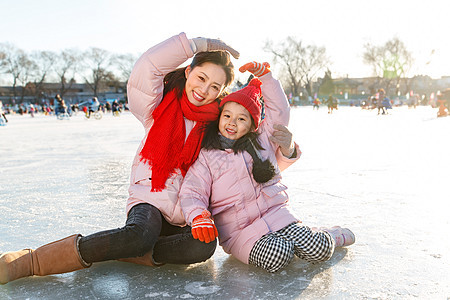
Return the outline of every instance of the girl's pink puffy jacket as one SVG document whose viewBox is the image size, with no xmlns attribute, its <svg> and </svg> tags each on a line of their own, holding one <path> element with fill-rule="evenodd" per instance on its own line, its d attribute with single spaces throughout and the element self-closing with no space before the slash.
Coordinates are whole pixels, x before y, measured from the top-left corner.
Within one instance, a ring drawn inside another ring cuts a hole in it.
<svg viewBox="0 0 450 300">
<path fill-rule="evenodd" d="M 296 144 L 298 156 L 294 159 L 284 158 L 277 146 L 268 139 L 273 132 L 273 124 L 288 125 L 290 108 L 279 81 L 274 79 L 271 72 L 259 78 L 262 82 L 261 88 L 265 103 L 265 118 L 259 126 L 259 140 L 264 149 L 260 152 L 264 158 L 269 158 L 276 169 L 276 176 L 267 183 L 261 184 L 255 182 L 251 174 L 252 158 L 246 151 L 234 155 L 233 150 L 208 150 L 202 149 L 197 160 L 191 167 L 186 176 L 180 192 L 180 201 L 187 222 L 190 226 L 194 218 L 202 213 L 205 209 L 209 210 L 212 214 L 219 233 L 219 241 L 225 252 L 233 255 L 241 261 L 247 264 L 251 249 L 257 240 L 267 233 L 276 231 L 298 220 L 290 211 L 288 205 L 288 196 L 285 191 L 287 187 L 280 182 L 281 178 L 280 172 L 300 156 L 300 150 Z"/>
</svg>

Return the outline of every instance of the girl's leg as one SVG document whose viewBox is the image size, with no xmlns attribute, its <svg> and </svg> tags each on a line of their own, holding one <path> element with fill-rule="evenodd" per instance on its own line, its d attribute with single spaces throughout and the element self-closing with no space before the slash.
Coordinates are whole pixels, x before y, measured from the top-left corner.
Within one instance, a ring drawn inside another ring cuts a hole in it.
<svg viewBox="0 0 450 300">
<path fill-rule="evenodd" d="M 170 224 L 163 218 L 162 223 L 161 235 L 153 248 L 153 258 L 155 262 L 160 263 L 183 264 L 188 264 L 201 262 L 207 260 L 214 254 L 217 244 L 217 239 L 209 243 L 205 243 L 193 238 L 191 231 L 191 227 L 188 226 L 182 227 L 175 226 Z"/>
<path fill-rule="evenodd" d="M 259 239 L 255 244 L 252 249 L 249 256 L 249 264 L 262 268 L 270 272 L 275 272 L 286 266 L 290 263 L 294 256 L 294 243 L 277 234 L 277 232 L 267 234 Z"/>
<path fill-rule="evenodd" d="M 143 203 L 135 206 L 130 210 L 125 226 L 121 228 L 104 231 L 83 237 L 79 240 L 79 249 L 82 259 L 89 263 L 133 257 L 141 256 L 152 250 L 160 235 L 163 217 L 158 209 L 150 204 Z"/>
<path fill-rule="evenodd" d="M 314 232 L 309 227 L 301 225 L 300 223 L 293 223 L 278 231 L 277 232 L 279 235 L 293 242 L 295 254 L 300 258 L 312 262 L 319 262 L 329 260 L 333 254 L 335 247 L 335 242 L 330 233 L 323 231 Z"/>
</svg>

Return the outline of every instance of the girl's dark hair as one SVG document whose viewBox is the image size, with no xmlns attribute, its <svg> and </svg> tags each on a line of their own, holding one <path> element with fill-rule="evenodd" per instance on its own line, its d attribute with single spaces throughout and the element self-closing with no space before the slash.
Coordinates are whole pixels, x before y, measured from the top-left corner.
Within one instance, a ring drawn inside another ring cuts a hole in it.
<svg viewBox="0 0 450 300">
<path fill-rule="evenodd" d="M 215 64 L 222 67 L 226 74 L 226 79 L 225 86 L 229 86 L 233 82 L 234 78 L 234 67 L 230 59 L 230 54 L 225 51 L 214 51 L 210 52 L 200 52 L 195 55 L 190 65 L 190 68 L 193 69 L 196 67 L 208 62 Z M 164 88 L 163 95 L 164 97 L 167 93 L 177 87 L 178 97 L 181 98 L 183 92 L 185 87 L 186 80 L 185 73 L 186 67 L 182 67 L 184 68 L 179 68 L 167 74 L 164 78 Z M 217 98 L 219 99 L 223 98 L 227 94 L 224 92 Z"/>
<path fill-rule="evenodd" d="M 252 130 L 240 138 L 233 144 L 232 149 L 235 154 L 246 150 L 251 156 L 253 160 L 253 166 L 252 173 L 256 182 L 261 183 L 265 183 L 274 177 L 275 173 L 275 168 L 268 159 L 263 161 L 259 154 L 259 150 L 264 150 L 258 140 L 258 134 L 253 130 L 255 127 L 252 119 Z M 206 125 L 205 129 L 205 134 L 201 146 L 207 150 L 218 149 L 223 149 L 220 140 L 218 126 L 219 120 L 215 120 Z"/>
</svg>

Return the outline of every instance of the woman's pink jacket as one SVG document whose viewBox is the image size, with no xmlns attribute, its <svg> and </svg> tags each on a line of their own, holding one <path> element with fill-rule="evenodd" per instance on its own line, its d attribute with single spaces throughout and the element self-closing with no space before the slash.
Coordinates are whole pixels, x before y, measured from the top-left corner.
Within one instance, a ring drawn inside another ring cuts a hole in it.
<svg viewBox="0 0 450 300">
<path fill-rule="evenodd" d="M 141 203 L 148 203 L 158 208 L 169 223 L 182 226 L 185 225 L 185 220 L 181 210 L 178 198 L 178 193 L 180 189 L 183 178 L 179 171 L 166 181 L 166 188 L 160 192 L 151 192 L 151 179 L 152 175 L 151 168 L 147 163 L 143 163 L 140 159 L 139 154 L 145 142 L 148 133 L 154 122 L 152 115 L 153 111 L 161 102 L 163 95 L 163 80 L 165 75 L 174 70 L 194 55 L 188 39 L 183 32 L 166 40 L 148 50 L 139 58 L 134 67 L 130 76 L 127 87 L 129 106 L 130 110 L 143 125 L 145 131 L 144 138 L 141 142 L 133 161 L 130 180 L 129 195 L 127 203 L 127 214 L 134 205 Z M 186 136 L 189 134 L 196 122 L 185 119 L 186 131 Z"/>
<path fill-rule="evenodd" d="M 183 212 L 187 222 L 190 226 L 195 217 L 201 214 L 205 210 L 209 210 L 212 214 L 219 233 L 219 241 L 225 252 L 233 255 L 241 261 L 247 264 L 251 249 L 257 240 L 267 233 L 277 231 L 299 219 L 288 208 L 288 196 L 285 191 L 287 187 L 281 183 L 281 176 L 280 171 L 287 167 L 294 160 L 283 157 L 277 145 L 272 143 L 269 139 L 273 132 L 273 124 L 279 124 L 287 126 L 289 121 L 290 108 L 280 83 L 272 77 L 271 72 L 259 78 L 262 82 L 261 88 L 265 103 L 265 118 L 258 129 L 260 143 L 266 149 L 261 151 L 263 158 L 269 158 L 276 169 L 276 176 L 267 183 L 261 184 L 256 182 L 251 174 L 252 164 L 252 157 L 246 151 L 234 155 L 233 150 L 208 150 L 202 149 L 196 162 L 192 165 L 187 173 L 180 192 L 180 199 Z M 300 150 L 296 144 L 298 156 L 294 159 L 300 158 Z"/>
</svg>

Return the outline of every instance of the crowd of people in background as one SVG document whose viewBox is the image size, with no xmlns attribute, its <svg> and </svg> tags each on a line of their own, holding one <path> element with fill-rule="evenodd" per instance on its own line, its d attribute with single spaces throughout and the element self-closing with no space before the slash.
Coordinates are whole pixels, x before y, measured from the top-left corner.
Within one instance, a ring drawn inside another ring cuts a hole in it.
<svg viewBox="0 0 450 300">
<path fill-rule="evenodd" d="M 339 105 L 347 105 L 351 107 L 359 107 L 365 110 L 376 110 L 378 115 L 387 115 L 393 107 L 406 106 L 409 108 L 414 109 L 418 106 L 429 106 L 439 109 L 438 116 L 445 116 L 450 115 L 449 111 L 450 107 L 450 88 L 441 92 L 439 91 L 428 96 L 426 95 L 422 95 L 412 92 L 408 93 L 407 98 L 403 98 L 397 97 L 393 99 L 389 98 L 383 88 L 380 88 L 374 93 L 363 99 L 340 99 L 333 95 L 329 95 L 328 98 L 310 97 L 309 101 L 302 102 L 298 97 L 293 97 L 292 94 L 288 94 L 288 100 L 291 106 L 295 106 L 312 105 L 313 110 L 319 110 L 320 106 L 326 106 L 328 110 L 328 114 L 331 114 L 338 109 Z M 246 85 L 242 85 L 241 88 Z"/>
<path fill-rule="evenodd" d="M 33 117 L 37 114 L 41 114 L 49 116 L 57 116 L 60 114 L 66 114 L 70 117 L 80 111 L 84 112 L 86 118 L 90 118 L 91 114 L 99 112 L 105 114 L 110 112 L 114 116 L 119 116 L 121 112 L 128 110 L 127 102 L 116 99 L 99 101 L 97 96 L 85 101 L 68 105 L 65 101 L 58 93 L 53 99 L 44 101 L 40 104 L 23 103 L 12 105 L 11 104 L 5 105 L 0 101 L 0 121 L 5 125 L 8 121 L 6 115 L 10 114 L 29 115 Z M 381 88 L 375 94 L 367 96 L 367 99 L 349 100 L 345 104 L 349 106 L 357 106 L 367 110 L 376 110 L 378 115 L 384 115 L 389 114 L 389 110 L 396 106 L 406 105 L 410 108 L 415 108 L 419 105 L 429 105 L 440 110 L 437 116 L 447 116 L 450 104 L 450 91 L 439 92 L 429 97 L 425 95 L 421 96 L 412 92 L 408 95 L 408 99 L 402 101 L 397 98 L 395 101 L 387 97 L 385 90 Z M 338 107 L 341 104 L 339 99 L 332 95 L 327 98 L 314 97 L 309 101 L 314 110 L 319 110 L 320 106 L 325 105 L 328 110 L 328 114 L 332 114 Z M 292 96 L 288 96 L 291 106 L 295 106 L 301 104 L 292 100 Z"/>
<path fill-rule="evenodd" d="M 66 114 L 69 116 L 76 115 L 81 109 L 88 117 L 95 112 L 100 112 L 104 114 L 111 113 L 116 116 L 122 112 L 128 110 L 127 102 L 125 103 L 116 99 L 107 101 L 99 101 L 97 97 L 93 97 L 87 101 L 72 104 L 72 105 L 66 103 L 64 99 L 57 93 L 53 99 L 41 102 L 43 104 L 22 103 L 13 105 L 9 104 L 5 105 L 0 101 L 0 117 L 6 122 L 8 122 L 6 115 L 12 114 L 27 115 L 33 117 L 37 114 L 40 114 L 48 116 L 57 116 L 61 114 Z"/>
<path fill-rule="evenodd" d="M 385 115 L 389 114 L 389 110 L 396 106 L 406 106 L 409 108 L 414 109 L 418 106 L 429 106 L 439 109 L 438 116 L 447 116 L 450 105 L 450 89 L 440 92 L 434 93 L 428 97 L 425 95 L 420 95 L 416 93 L 410 92 L 407 98 L 402 100 L 398 98 L 394 100 L 390 99 L 383 88 L 380 88 L 377 92 L 367 97 L 367 99 L 345 99 L 343 104 L 353 107 L 360 107 L 365 110 L 376 110 L 378 115 Z M 338 98 L 330 94 L 329 97 L 320 99 L 318 97 L 310 98 L 309 104 L 311 104 L 314 110 L 318 110 L 323 103 L 328 109 L 328 114 L 332 114 L 342 103 Z M 295 106 L 294 102 L 290 101 L 291 106 Z"/>
</svg>

